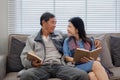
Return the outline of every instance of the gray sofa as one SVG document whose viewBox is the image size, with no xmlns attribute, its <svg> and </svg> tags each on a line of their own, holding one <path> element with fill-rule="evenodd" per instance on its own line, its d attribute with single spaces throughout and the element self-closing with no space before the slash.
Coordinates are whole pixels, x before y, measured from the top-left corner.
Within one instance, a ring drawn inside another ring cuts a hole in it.
<svg viewBox="0 0 120 80">
<path fill-rule="evenodd" d="M 109 40 L 110 36 L 113 36 L 120 37 L 120 33 L 109 33 L 105 34 L 88 34 L 88 36 L 92 36 L 96 38 L 101 40 L 103 48 L 102 50 L 101 59 L 102 64 L 104 64 L 104 66 L 108 68 L 108 69 L 114 74 L 110 76 L 110 80 L 120 80 L 120 67 L 115 67 L 112 63 L 111 55 L 110 50 Z M 17 78 L 17 73 L 19 72 L 7 72 L 6 70 L 6 66 L 8 61 L 7 60 L 7 56 L 10 52 L 11 47 L 10 43 L 11 45 L 11 38 L 13 37 L 20 40 L 21 41 L 26 41 L 26 37 L 29 35 L 19 34 L 11 34 L 10 36 L 9 34 L 9 38 L 8 42 L 9 40 L 8 50 L 9 48 L 8 53 L 7 55 L 0 55 L 0 80 L 19 80 L 18 76 Z M 53 78 L 51 79 L 49 80 L 59 80 L 61 79 Z M 7 68 L 9 68 L 8 66 Z"/>
</svg>

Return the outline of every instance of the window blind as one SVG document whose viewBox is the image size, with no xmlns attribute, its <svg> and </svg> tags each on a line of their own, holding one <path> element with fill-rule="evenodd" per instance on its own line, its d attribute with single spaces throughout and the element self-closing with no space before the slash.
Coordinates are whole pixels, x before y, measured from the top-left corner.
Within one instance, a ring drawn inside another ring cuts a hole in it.
<svg viewBox="0 0 120 80">
<path fill-rule="evenodd" d="M 61 30 L 64 32 L 68 31 L 67 30 L 68 21 L 71 17 L 75 17 L 77 16 L 81 17 L 85 22 L 86 13 L 85 15 L 86 9 L 86 7 L 85 2 L 86 4 L 85 0 L 55 0 L 55 13 L 57 20 L 57 25 L 56 29 Z"/>
<path fill-rule="evenodd" d="M 90 32 L 105 32 L 103 31 L 108 32 L 115 32 L 116 30 L 116 1 L 114 0 L 103 0 L 105 1 L 101 0 L 88 0 L 87 3 L 87 30 Z"/>
<path fill-rule="evenodd" d="M 18 11 L 21 11 L 20 3 L 22 3 L 18 0 L 19 1 L 14 0 L 10 1 L 12 0 L 8 0 L 8 33 L 16 33 L 20 31 L 17 31 L 21 28 L 19 28 L 20 26 L 16 24 L 21 22 L 22 21 L 18 21 L 21 19 L 17 19 L 20 18 L 21 15 L 19 14 L 22 13 Z M 19 8 L 18 6 L 17 2 L 18 4 L 19 2 Z"/>
<path fill-rule="evenodd" d="M 36 32 L 41 28 L 40 23 L 40 18 L 41 14 L 47 11 L 52 13 L 55 14 L 57 21 L 56 30 L 60 30 L 64 32 L 68 31 L 67 30 L 68 20 L 72 17 L 77 16 L 81 17 L 84 21 L 86 30 L 88 33 L 95 33 L 116 32 L 120 32 L 120 0 L 8 0 L 8 34 L 14 33 L 18 33 L 31 34 L 34 32 Z"/>
<path fill-rule="evenodd" d="M 116 27 L 117 32 L 120 32 L 120 0 L 117 0 L 117 8 L 116 6 L 117 10 L 117 14 L 116 19 L 117 17 L 117 23 L 116 21 L 117 29 Z"/>
<path fill-rule="evenodd" d="M 54 1 L 52 0 L 22 0 L 22 16 L 21 14 L 22 18 L 22 29 L 24 30 L 22 30 L 25 34 L 25 32 L 28 33 L 35 32 L 39 30 L 41 26 L 40 25 L 40 18 L 41 14 L 42 14 L 47 11 L 51 12 L 52 14 L 54 11 Z"/>
<path fill-rule="evenodd" d="M 40 17 L 42 13 L 43 15 L 43 13 L 48 11 L 52 13 L 54 12 L 54 1 L 52 0 L 8 0 L 8 24 L 9 22 L 8 27 L 8 32 L 9 34 L 14 33 L 18 33 L 31 34 L 36 32 L 41 28 L 40 23 Z"/>
</svg>

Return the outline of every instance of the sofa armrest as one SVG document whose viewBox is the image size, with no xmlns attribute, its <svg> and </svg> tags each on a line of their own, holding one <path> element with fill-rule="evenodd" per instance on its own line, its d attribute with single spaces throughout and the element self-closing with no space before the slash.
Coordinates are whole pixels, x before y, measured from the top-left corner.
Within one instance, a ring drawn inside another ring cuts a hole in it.
<svg viewBox="0 0 120 80">
<path fill-rule="evenodd" d="M 4 76 L 5 78 L 6 70 L 6 56 L 4 55 L 0 55 L 0 80 L 3 80 Z"/>
</svg>

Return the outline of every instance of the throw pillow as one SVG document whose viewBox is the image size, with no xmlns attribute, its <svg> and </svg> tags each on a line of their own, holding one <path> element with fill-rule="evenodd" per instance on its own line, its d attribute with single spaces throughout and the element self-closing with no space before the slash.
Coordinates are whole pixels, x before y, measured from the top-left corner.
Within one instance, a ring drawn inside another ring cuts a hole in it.
<svg viewBox="0 0 120 80">
<path fill-rule="evenodd" d="M 23 66 L 21 62 L 20 56 L 23 49 L 25 45 L 25 42 L 23 42 L 13 37 L 12 36 L 11 42 L 10 53 L 8 54 L 7 61 L 7 72 L 17 72 L 21 70 L 22 68 L 23 70 Z"/>
<path fill-rule="evenodd" d="M 120 37 L 115 37 L 111 36 L 110 39 L 110 44 L 111 50 L 110 48 L 111 52 L 111 55 L 113 63 L 114 66 L 119 67 L 120 67 Z"/>
</svg>

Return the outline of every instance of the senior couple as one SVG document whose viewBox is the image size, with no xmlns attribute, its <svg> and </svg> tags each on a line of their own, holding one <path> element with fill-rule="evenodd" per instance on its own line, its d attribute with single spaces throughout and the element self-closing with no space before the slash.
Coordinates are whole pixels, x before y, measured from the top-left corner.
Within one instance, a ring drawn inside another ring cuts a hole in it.
<svg viewBox="0 0 120 80">
<path fill-rule="evenodd" d="M 101 44 L 99 40 L 94 40 L 94 38 L 88 38 L 86 35 L 84 24 L 83 20 L 79 17 L 74 17 L 69 20 L 68 21 L 68 27 L 67 29 L 68 33 L 68 37 L 66 38 L 64 38 L 62 34 L 59 32 L 55 32 L 54 30 L 56 26 L 56 20 L 54 14 L 53 14 L 49 12 L 46 12 L 42 14 L 40 18 L 40 22 L 41 28 L 39 32 L 31 36 L 29 36 L 26 42 L 26 45 L 21 54 L 21 60 L 23 65 L 26 69 L 20 76 L 20 80 L 47 80 L 52 77 L 59 78 L 62 80 L 108 80 L 108 77 L 103 67 L 100 62 L 100 58 L 98 56 L 97 60 L 95 60 L 92 58 L 89 59 L 85 57 L 80 59 L 81 62 L 80 63 L 76 63 L 73 58 L 74 53 L 76 48 L 78 48 L 78 47 L 83 49 L 92 50 L 96 48 L 101 47 Z M 28 60 L 27 53 L 27 52 L 31 51 L 34 51 L 36 55 L 40 57 L 42 60 L 41 62 L 37 61 L 38 60 L 30 61 Z M 70 63 L 75 66 L 73 67 L 72 67 L 66 64 L 66 63 Z"/>
</svg>

